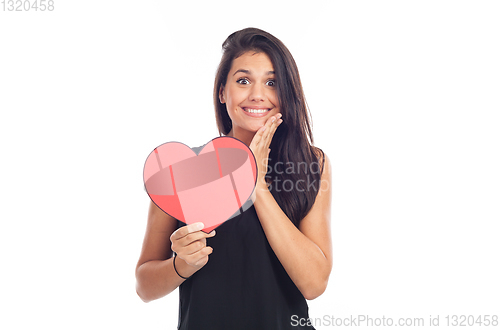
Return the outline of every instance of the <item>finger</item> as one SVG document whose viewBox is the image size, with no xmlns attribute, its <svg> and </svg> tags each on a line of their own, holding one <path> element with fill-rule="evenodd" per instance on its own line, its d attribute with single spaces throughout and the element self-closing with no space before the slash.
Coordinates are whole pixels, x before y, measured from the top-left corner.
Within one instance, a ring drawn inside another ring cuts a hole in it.
<svg viewBox="0 0 500 330">
<path fill-rule="evenodd" d="M 205 256 L 205 257 L 199 260 L 194 264 L 196 265 L 200 265 L 208 262 L 208 256 Z"/>
<path fill-rule="evenodd" d="M 192 265 L 196 265 L 200 263 L 200 261 L 204 259 L 213 252 L 213 248 L 209 247 L 204 247 L 204 248 L 196 252 L 189 255 L 185 255 L 183 258 L 186 262 Z"/>
<path fill-rule="evenodd" d="M 270 128 L 275 127 L 276 127 L 281 117 L 281 113 L 278 113 L 278 114 L 271 117 L 270 120 Z M 272 131 L 268 131 L 267 134 L 269 135 L 271 132 Z"/>
<path fill-rule="evenodd" d="M 174 243 L 176 248 L 181 248 L 187 246 L 193 242 L 208 238 L 215 236 L 215 229 L 208 234 L 202 231 L 199 231 L 191 233 L 177 240 L 173 240 L 173 245 Z"/>
<path fill-rule="evenodd" d="M 263 135 L 263 134 L 267 129 L 267 125 L 265 125 L 260 128 L 259 129 L 254 136 L 250 145 L 251 150 L 253 148 L 251 147 L 256 147 L 262 139 Z"/>
<path fill-rule="evenodd" d="M 280 112 L 277 116 L 276 114 L 276 119 L 273 123 L 270 130 L 269 131 L 267 137 L 270 141 L 271 140 L 278 127 L 283 121 L 281 118 L 282 116 Z"/>
<path fill-rule="evenodd" d="M 277 114 L 271 117 L 270 118 L 270 119 L 272 122 L 274 118 L 274 121 L 279 121 L 277 120 L 281 119 L 282 115 L 281 113 L 277 113 Z"/>
<path fill-rule="evenodd" d="M 191 224 L 184 226 L 188 229 L 188 233 L 193 233 L 191 232 L 199 231 L 204 228 L 204 223 L 200 222 L 195 223 Z"/>
<path fill-rule="evenodd" d="M 282 119 L 278 119 L 275 123 L 276 124 L 272 127 L 272 131 L 268 133 L 270 134 L 269 135 L 268 139 L 271 140 L 273 139 L 271 138 L 273 138 L 276 131 L 278 127 L 283 121 Z"/>
<path fill-rule="evenodd" d="M 204 228 L 204 224 L 202 222 L 199 222 L 191 224 L 182 227 L 176 230 L 171 236 L 171 240 L 177 240 L 188 235 L 189 234 L 194 232 L 199 231 Z"/>
<path fill-rule="evenodd" d="M 213 248 L 209 246 L 206 246 L 204 247 L 198 251 L 190 255 L 191 256 L 195 258 L 195 259 L 199 259 L 203 257 L 204 256 L 211 254 L 213 252 Z"/>
<path fill-rule="evenodd" d="M 206 247 L 206 243 L 200 240 L 197 240 L 186 246 L 182 247 L 182 249 L 179 249 L 178 254 L 182 255 L 183 256 L 191 255 L 198 252 L 199 251 Z"/>
<path fill-rule="evenodd" d="M 262 140 L 263 141 L 268 144 L 265 146 L 269 146 L 270 142 L 271 138 L 272 140 L 273 133 L 276 127 L 277 121 L 277 120 L 274 116 L 270 118 L 270 123 L 268 123 L 269 127 L 264 133 Z"/>
</svg>

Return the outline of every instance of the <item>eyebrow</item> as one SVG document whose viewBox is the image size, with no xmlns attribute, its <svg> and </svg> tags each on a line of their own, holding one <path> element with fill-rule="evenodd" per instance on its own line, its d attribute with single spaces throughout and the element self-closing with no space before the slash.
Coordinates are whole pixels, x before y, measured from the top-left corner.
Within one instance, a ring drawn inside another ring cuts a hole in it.
<svg viewBox="0 0 500 330">
<path fill-rule="evenodd" d="M 240 69 L 236 71 L 233 75 L 233 76 L 240 72 L 247 74 L 251 74 L 252 73 L 248 70 L 244 69 Z M 270 71 L 266 72 L 266 75 L 271 75 L 275 74 L 275 71 Z"/>
</svg>

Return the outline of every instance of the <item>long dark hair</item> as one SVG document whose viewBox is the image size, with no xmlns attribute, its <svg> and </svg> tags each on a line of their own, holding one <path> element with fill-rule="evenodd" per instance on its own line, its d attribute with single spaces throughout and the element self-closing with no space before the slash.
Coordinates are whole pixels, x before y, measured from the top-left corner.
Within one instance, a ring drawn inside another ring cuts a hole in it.
<svg viewBox="0 0 500 330">
<path fill-rule="evenodd" d="M 266 178 L 271 184 L 269 188 L 272 194 L 283 211 L 297 227 L 313 205 L 320 187 L 324 155 L 321 150 L 312 146 L 313 142 L 310 115 L 305 99 L 297 66 L 290 52 L 280 40 L 267 32 L 254 28 L 247 28 L 231 34 L 222 45 L 223 55 L 217 71 L 214 87 L 214 101 L 216 118 L 219 134 L 227 135 L 233 126 L 227 111 L 226 105 L 219 102 L 219 92 L 221 87 L 226 85 L 227 78 L 234 59 L 249 51 L 264 52 L 270 59 L 274 67 L 277 94 L 283 122 L 278 128 L 275 133 L 270 146 L 271 150 L 268 162 L 268 171 Z M 322 161 L 320 166 L 319 157 Z"/>
</svg>

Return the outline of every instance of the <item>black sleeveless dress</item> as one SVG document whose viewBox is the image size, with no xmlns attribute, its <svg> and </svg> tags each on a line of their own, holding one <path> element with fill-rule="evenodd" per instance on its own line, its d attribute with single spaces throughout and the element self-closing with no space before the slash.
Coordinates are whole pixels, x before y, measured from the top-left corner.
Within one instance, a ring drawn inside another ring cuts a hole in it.
<svg viewBox="0 0 500 330">
<path fill-rule="evenodd" d="M 207 264 L 179 286 L 180 297 L 178 329 L 183 330 L 250 330 L 315 329 L 311 326 L 296 326 L 300 319 L 302 324 L 306 324 L 308 319 L 308 306 L 304 297 L 290 278 L 274 253 L 268 242 L 253 205 L 241 214 L 217 227 L 215 237 L 207 239 L 207 245 L 214 248 Z M 183 222 L 178 222 L 178 227 L 185 226 Z"/>
</svg>

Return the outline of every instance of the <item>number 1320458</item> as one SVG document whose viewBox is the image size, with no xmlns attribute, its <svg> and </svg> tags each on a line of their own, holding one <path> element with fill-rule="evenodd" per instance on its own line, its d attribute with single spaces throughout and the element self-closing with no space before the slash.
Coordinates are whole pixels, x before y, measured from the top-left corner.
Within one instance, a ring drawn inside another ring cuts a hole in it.
<svg viewBox="0 0 500 330">
<path fill-rule="evenodd" d="M 25 11 L 23 12 L 32 11 L 54 11 L 54 0 L 1 0 L 1 7 L 2 11 Z"/>
</svg>

